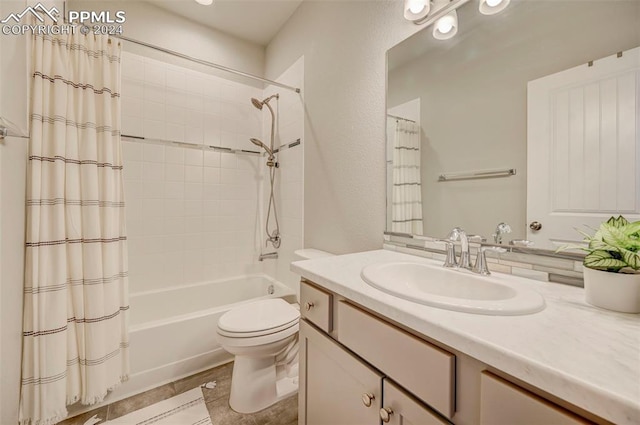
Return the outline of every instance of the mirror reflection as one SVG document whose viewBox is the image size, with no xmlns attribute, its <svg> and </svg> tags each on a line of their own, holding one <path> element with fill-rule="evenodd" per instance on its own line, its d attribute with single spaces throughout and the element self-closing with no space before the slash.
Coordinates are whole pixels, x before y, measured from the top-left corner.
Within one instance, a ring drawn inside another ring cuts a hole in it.
<svg viewBox="0 0 640 425">
<path fill-rule="evenodd" d="M 449 40 L 436 40 L 428 27 L 388 51 L 387 113 L 387 231 L 442 238 L 456 225 L 493 243 L 529 241 L 536 247 L 549 249 L 580 238 L 573 228 L 598 223 L 616 213 L 637 220 L 640 200 L 638 110 L 640 67 L 640 3 L 636 1 L 513 1 L 502 13 L 490 17 L 480 14 L 474 1 L 458 8 L 458 34 Z"/>
</svg>

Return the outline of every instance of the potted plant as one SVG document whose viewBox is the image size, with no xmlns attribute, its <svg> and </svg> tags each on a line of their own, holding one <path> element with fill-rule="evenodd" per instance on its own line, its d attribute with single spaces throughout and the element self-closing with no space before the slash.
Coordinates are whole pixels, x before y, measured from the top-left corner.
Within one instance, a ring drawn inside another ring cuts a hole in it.
<svg viewBox="0 0 640 425">
<path fill-rule="evenodd" d="M 593 236 L 576 228 L 582 234 L 587 245 L 570 245 L 560 249 L 576 248 L 588 252 L 583 262 L 584 268 L 584 279 L 586 300 L 589 304 L 611 310 L 628 313 L 640 313 L 640 220 L 631 223 L 622 216 L 613 217 L 601 224 Z"/>
</svg>

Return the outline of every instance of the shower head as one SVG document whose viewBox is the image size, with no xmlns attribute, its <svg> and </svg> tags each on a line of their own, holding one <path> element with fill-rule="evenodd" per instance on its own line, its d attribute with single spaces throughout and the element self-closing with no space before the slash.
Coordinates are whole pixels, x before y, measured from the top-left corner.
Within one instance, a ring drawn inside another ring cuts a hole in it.
<svg viewBox="0 0 640 425">
<path fill-rule="evenodd" d="M 251 102 L 257 109 L 262 110 L 263 105 L 264 103 L 255 98 L 251 98 Z M 254 140 L 252 139 L 251 139 L 252 141 Z"/>
<path fill-rule="evenodd" d="M 253 144 L 262 148 L 266 151 L 269 156 L 273 156 L 273 154 L 272 150 L 268 147 L 261 141 L 260 140 L 255 138 L 251 138 L 250 140 Z"/>
<path fill-rule="evenodd" d="M 251 102 L 257 109 L 262 110 L 263 106 L 268 103 L 271 99 L 275 98 L 279 98 L 279 94 L 275 94 L 275 95 L 270 96 L 261 101 L 255 98 L 251 98 Z"/>
</svg>

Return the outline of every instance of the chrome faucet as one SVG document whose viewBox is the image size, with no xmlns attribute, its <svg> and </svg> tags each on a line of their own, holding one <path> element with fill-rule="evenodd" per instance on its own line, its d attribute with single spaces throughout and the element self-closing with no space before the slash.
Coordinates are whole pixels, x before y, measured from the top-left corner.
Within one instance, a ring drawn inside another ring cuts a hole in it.
<svg viewBox="0 0 640 425">
<path fill-rule="evenodd" d="M 278 257 L 278 253 L 274 251 L 275 252 L 266 253 L 262 254 L 262 252 L 259 256 L 259 261 L 263 261 L 265 259 L 271 259 L 269 258 L 277 259 Z"/>
<path fill-rule="evenodd" d="M 509 224 L 502 222 L 496 226 L 495 233 L 493 234 L 494 242 L 497 244 L 502 244 L 503 240 L 503 235 L 512 232 L 512 230 Z"/>
<path fill-rule="evenodd" d="M 470 260 L 470 253 L 469 240 L 465 231 L 459 227 L 455 227 L 450 233 L 447 238 L 449 242 L 455 242 L 460 241 L 461 245 L 460 260 L 456 267 L 467 269 L 471 269 Z M 455 247 L 452 247 L 452 251 L 454 263 L 455 265 Z M 445 268 L 447 265 L 445 262 Z"/>
</svg>

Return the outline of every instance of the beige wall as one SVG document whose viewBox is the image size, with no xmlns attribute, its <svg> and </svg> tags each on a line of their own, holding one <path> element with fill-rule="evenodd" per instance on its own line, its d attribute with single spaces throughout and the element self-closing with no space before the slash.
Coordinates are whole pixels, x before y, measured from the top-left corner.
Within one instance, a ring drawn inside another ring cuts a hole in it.
<svg viewBox="0 0 640 425">
<path fill-rule="evenodd" d="M 513 232 L 506 240 L 526 237 L 527 97 L 527 82 L 596 59 L 638 46 L 640 42 L 640 1 L 557 1 L 549 8 L 550 3 L 524 3 L 511 8 L 510 14 L 479 20 L 476 4 L 470 3 L 460 12 L 461 29 L 453 43 L 439 43 L 430 39 L 408 40 L 406 44 L 415 42 L 427 50 L 426 54 L 389 73 L 389 107 L 418 96 L 422 99 L 422 142 L 423 208 L 425 235 L 443 237 L 455 226 L 462 226 L 469 233 L 480 234 L 489 239 L 498 223 L 504 221 L 511 225 Z M 500 168 L 517 168 L 517 175 L 509 178 L 438 183 L 438 174 Z M 615 30 L 604 31 L 602 21 L 613 23 Z M 463 26 L 476 18 L 482 26 Z"/>
<path fill-rule="evenodd" d="M 385 224 L 385 51 L 420 28 L 402 19 L 402 1 L 308 1 L 302 4 L 267 48 L 266 78 L 277 76 L 300 56 L 305 56 L 305 101 L 304 246 L 340 253 L 380 248 Z"/>
</svg>

